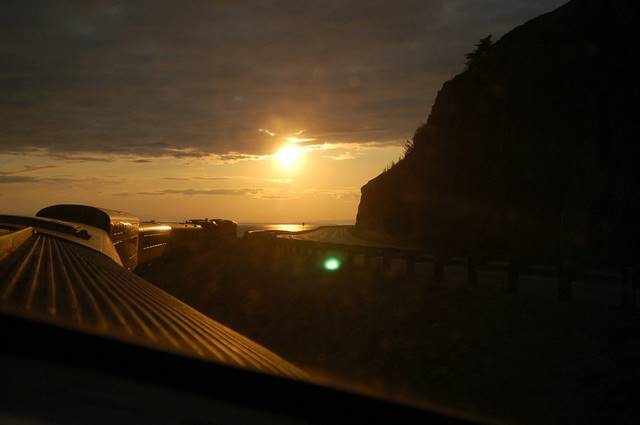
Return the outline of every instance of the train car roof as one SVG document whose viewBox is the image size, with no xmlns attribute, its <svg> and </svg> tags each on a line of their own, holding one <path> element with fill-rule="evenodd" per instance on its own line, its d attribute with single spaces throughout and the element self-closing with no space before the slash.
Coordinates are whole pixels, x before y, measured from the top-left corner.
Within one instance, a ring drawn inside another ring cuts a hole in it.
<svg viewBox="0 0 640 425">
<path fill-rule="evenodd" d="M 44 217 L 77 223 L 81 223 L 102 229 L 109 233 L 111 224 L 115 222 L 128 223 L 138 226 L 140 221 L 139 218 L 129 213 L 121 211 L 79 204 L 58 204 L 41 209 L 36 215 L 38 217 Z"/>
<path fill-rule="evenodd" d="M 33 233 L 0 262 L 0 306 L 0 316 L 9 315 L 132 344 L 180 354 L 234 367 L 239 367 L 288 378 L 305 378 L 307 374 L 267 349 L 208 317 L 93 250 L 63 238 L 41 233 Z"/>
<path fill-rule="evenodd" d="M 34 234 L 42 234 L 64 239 L 70 242 L 84 246 L 100 253 L 108 257 L 118 265 L 122 267 L 122 262 L 118 254 L 108 233 L 104 230 L 100 228 L 81 223 L 67 222 L 51 218 L 7 215 L 0 215 L 0 230 L 1 228 L 0 238 L 5 240 L 3 244 L 0 240 L 0 245 L 6 246 L 7 253 L 16 248 L 15 241 L 18 232 Z"/>
</svg>

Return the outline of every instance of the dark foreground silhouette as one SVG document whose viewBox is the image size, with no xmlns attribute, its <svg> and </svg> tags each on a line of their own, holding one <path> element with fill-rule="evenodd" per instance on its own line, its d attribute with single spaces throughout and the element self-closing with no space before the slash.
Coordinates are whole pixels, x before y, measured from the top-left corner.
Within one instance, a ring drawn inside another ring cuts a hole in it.
<svg viewBox="0 0 640 425">
<path fill-rule="evenodd" d="M 286 358 L 336 384 L 420 404 L 433 404 L 486 417 L 525 423 L 602 422 L 628 422 L 639 416 L 634 389 L 640 376 L 636 355 L 640 347 L 640 325 L 636 314 L 613 308 L 569 304 L 500 292 L 436 285 L 428 278 L 386 278 L 378 271 L 366 268 L 331 272 L 305 267 L 294 257 L 275 258 L 272 253 L 241 240 L 236 243 L 207 252 L 171 257 L 137 270 L 142 276 L 214 318 L 236 329 L 277 352 Z"/>
<path fill-rule="evenodd" d="M 511 31 L 495 43 L 484 38 L 469 58 L 468 69 L 443 85 L 426 123 L 416 131 L 405 158 L 363 187 L 357 222 L 358 229 L 454 251 L 480 254 L 500 252 L 512 257 L 522 256 L 633 264 L 639 247 L 640 221 L 640 198 L 636 195 L 640 179 L 637 111 L 640 95 L 634 63 L 637 47 L 637 27 L 640 5 L 630 0 L 574 0 L 555 11 L 539 17 Z"/>
</svg>

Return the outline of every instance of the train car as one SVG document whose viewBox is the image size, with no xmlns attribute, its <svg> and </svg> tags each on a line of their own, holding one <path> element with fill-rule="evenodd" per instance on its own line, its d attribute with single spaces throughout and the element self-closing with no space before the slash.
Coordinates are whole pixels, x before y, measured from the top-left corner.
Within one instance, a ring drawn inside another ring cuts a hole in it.
<svg viewBox="0 0 640 425">
<path fill-rule="evenodd" d="M 45 235 L 49 237 L 71 240 L 77 244 L 101 253 L 120 266 L 124 265 L 108 234 L 103 230 L 93 226 L 67 222 L 49 218 L 5 215 L 0 215 L 0 260 L 11 254 L 20 246 L 34 235 Z"/>
<path fill-rule="evenodd" d="M 236 239 L 237 237 L 238 226 L 236 222 L 231 220 L 223 219 L 212 219 L 217 224 L 218 234 L 221 239 L 225 240 L 229 240 Z"/>
<path fill-rule="evenodd" d="M 148 263 L 165 255 L 172 235 L 172 226 L 163 223 L 149 222 L 141 222 L 139 226 L 138 257 L 138 265 Z"/>
<path fill-rule="evenodd" d="M 168 255 L 176 256 L 193 255 L 203 251 L 206 247 L 204 243 L 205 240 L 202 226 L 188 222 L 186 223 L 166 223 L 172 228 L 168 248 Z"/>
<path fill-rule="evenodd" d="M 192 308 L 124 267 L 111 238 L 124 236 L 105 209 L 81 208 L 43 209 L 43 213 L 69 219 L 0 215 L 0 330 L 4 343 L 0 345 L 0 423 L 129 423 L 146 424 L 169 423 L 255 423 L 259 424 L 310 423 L 449 423 L 439 415 L 333 388 L 264 347 Z M 143 247 L 153 253 L 175 229 L 168 224 L 144 223 L 139 228 Z M 176 234 L 188 241 L 201 232 L 202 227 L 182 224 Z M 75 218 L 69 211 L 82 213 Z"/>
<path fill-rule="evenodd" d="M 202 226 L 203 230 L 207 233 L 206 237 L 210 240 L 221 241 L 229 241 L 237 238 L 237 224 L 235 221 L 224 219 L 211 219 L 206 218 L 202 219 L 191 219 L 186 222 Z"/>
<path fill-rule="evenodd" d="M 107 233 L 120 257 L 123 266 L 129 270 L 133 270 L 138 265 L 139 241 L 139 218 L 125 212 L 114 210 L 83 205 L 61 204 L 47 207 L 42 209 L 35 216 L 86 225 L 100 229 Z"/>
<path fill-rule="evenodd" d="M 15 319 L 40 322 L 47 328 L 56 327 L 119 341 L 223 364 L 228 366 L 246 368 L 274 375 L 302 378 L 306 373 L 259 345 L 196 311 L 130 271 L 123 263 L 109 232 L 126 243 L 125 230 L 116 219 L 129 220 L 131 216 L 103 209 L 83 206 L 57 206 L 40 210 L 40 215 L 53 215 L 75 221 L 64 221 L 57 218 L 0 215 L 0 324 L 9 316 L 15 326 Z M 142 230 L 151 246 L 163 243 L 170 226 L 144 224 Z M 86 346 L 66 347 L 83 354 Z M 31 339 L 28 334 L 21 338 Z"/>
</svg>

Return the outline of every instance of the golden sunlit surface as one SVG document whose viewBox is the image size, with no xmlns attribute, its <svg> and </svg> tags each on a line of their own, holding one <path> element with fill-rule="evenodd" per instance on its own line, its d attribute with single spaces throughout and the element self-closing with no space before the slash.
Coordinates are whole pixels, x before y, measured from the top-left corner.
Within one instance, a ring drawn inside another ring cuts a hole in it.
<svg viewBox="0 0 640 425">
<path fill-rule="evenodd" d="M 289 144 L 284 146 L 277 151 L 275 155 L 276 160 L 280 168 L 285 171 L 292 171 L 300 167 L 301 163 L 303 159 L 303 149 L 300 147 L 293 144 Z"/>
<path fill-rule="evenodd" d="M 212 156 L 196 158 L 153 157 L 139 162 L 124 158 L 114 158 L 103 161 L 69 161 L 62 159 L 0 154 L 0 213 L 31 215 L 45 205 L 64 203 L 99 205 L 136 214 L 145 220 L 176 221 L 203 216 L 227 218 L 246 223 L 310 223 L 315 221 L 352 222 L 357 212 L 361 186 L 403 153 L 401 144 L 370 145 L 355 143 L 313 145 L 308 142 L 291 143 L 284 136 L 268 155 L 237 159 Z M 291 145 L 301 151 L 295 166 L 290 169 L 283 168 L 276 154 L 280 148 Z M 61 181 L 65 182 L 64 191 L 60 185 Z M 272 137 L 264 132 L 265 139 Z"/>
<path fill-rule="evenodd" d="M 291 232 L 297 232 L 310 229 L 314 227 L 309 225 L 299 224 L 269 224 L 262 226 L 268 230 L 282 231 Z"/>
</svg>

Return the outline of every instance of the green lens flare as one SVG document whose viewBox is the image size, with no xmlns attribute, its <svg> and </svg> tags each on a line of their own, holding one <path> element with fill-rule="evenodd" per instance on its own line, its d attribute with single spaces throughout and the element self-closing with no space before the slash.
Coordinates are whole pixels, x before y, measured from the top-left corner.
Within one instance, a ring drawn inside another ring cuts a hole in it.
<svg viewBox="0 0 640 425">
<path fill-rule="evenodd" d="M 339 259 L 331 257 L 332 258 L 327 258 L 324 262 L 324 268 L 325 270 L 334 271 L 339 269 L 341 264 Z"/>
</svg>

